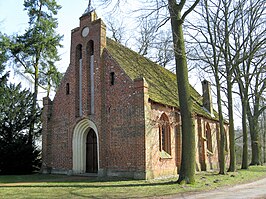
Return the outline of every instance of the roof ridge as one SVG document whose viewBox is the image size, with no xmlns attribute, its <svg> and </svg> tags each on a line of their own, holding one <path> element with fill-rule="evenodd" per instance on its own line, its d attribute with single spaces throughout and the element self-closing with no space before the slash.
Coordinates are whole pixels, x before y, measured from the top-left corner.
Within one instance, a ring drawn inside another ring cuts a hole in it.
<svg viewBox="0 0 266 199">
<path fill-rule="evenodd" d="M 149 96 L 152 101 L 166 105 L 179 108 L 178 88 L 177 83 L 176 74 L 154 62 L 148 58 L 144 57 L 133 50 L 107 37 L 107 44 L 106 46 L 107 50 L 129 77 L 133 80 L 140 77 L 144 77 L 147 82 L 149 86 Z M 190 85 L 191 96 L 193 100 L 193 108 L 196 113 L 207 117 L 213 119 L 203 108 L 203 105 L 201 100 L 202 96 Z"/>
</svg>

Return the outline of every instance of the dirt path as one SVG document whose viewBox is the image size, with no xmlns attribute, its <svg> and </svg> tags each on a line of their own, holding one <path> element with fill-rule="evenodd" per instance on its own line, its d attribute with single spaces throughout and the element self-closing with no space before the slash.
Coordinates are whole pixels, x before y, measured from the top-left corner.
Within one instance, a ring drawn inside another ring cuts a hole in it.
<svg viewBox="0 0 266 199">
<path fill-rule="evenodd" d="M 180 198 L 187 199 L 266 199 L 266 178 L 260 180 L 246 184 L 236 185 L 236 186 L 218 189 L 211 191 L 202 193 L 196 193 L 192 194 L 186 193 L 174 196 L 164 198 L 167 199 L 176 199 Z"/>
</svg>

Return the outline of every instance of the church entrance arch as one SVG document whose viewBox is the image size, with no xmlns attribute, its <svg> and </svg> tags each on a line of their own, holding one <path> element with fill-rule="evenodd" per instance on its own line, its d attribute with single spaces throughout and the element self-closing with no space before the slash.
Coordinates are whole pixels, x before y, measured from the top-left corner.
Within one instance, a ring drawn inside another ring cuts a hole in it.
<svg viewBox="0 0 266 199">
<path fill-rule="evenodd" d="M 90 173 L 96 173 L 98 172 L 99 164 L 99 143 L 98 132 L 95 124 L 91 121 L 87 119 L 83 119 L 78 123 L 74 129 L 72 147 L 73 169 L 73 173 L 75 174 Z"/>
<path fill-rule="evenodd" d="M 87 135 L 86 142 L 86 173 L 97 173 L 98 169 L 97 158 L 97 138 L 96 134 L 93 129 L 90 129 Z"/>
</svg>

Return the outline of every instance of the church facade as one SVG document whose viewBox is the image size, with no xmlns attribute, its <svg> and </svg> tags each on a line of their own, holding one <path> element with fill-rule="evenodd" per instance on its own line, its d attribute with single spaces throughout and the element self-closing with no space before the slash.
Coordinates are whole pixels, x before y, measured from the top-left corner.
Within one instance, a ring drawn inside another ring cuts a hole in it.
<svg viewBox="0 0 266 199">
<path fill-rule="evenodd" d="M 84 14 L 80 17 L 80 26 L 72 30 L 71 42 L 70 64 L 52 102 L 48 97 L 43 99 L 44 105 L 42 119 L 43 124 L 42 143 L 42 152 L 43 157 L 42 173 L 79 174 L 101 176 L 117 176 L 138 179 L 150 179 L 177 175 L 181 164 L 181 125 L 176 78 L 173 73 L 106 37 L 106 27 L 102 20 L 98 19 L 95 12 L 91 11 Z M 219 124 L 217 118 L 217 114 L 212 108 L 210 85 L 208 81 L 203 81 L 203 97 L 191 86 L 191 91 L 195 113 L 196 147 L 196 160 L 197 170 L 218 169 Z M 227 125 L 223 126 L 227 132 Z M 228 144 L 225 148 L 228 152 Z"/>
</svg>

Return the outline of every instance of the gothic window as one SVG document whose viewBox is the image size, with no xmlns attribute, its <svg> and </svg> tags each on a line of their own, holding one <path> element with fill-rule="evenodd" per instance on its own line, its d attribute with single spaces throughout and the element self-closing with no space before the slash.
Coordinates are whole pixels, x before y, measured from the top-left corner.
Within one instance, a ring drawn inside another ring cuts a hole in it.
<svg viewBox="0 0 266 199">
<path fill-rule="evenodd" d="M 115 79 L 115 74 L 116 73 L 112 72 L 110 74 L 110 84 L 113 85 L 114 85 Z"/>
<path fill-rule="evenodd" d="M 162 115 L 159 122 L 159 147 L 160 151 L 163 151 L 171 155 L 171 140 L 170 129 L 170 125 L 168 117 L 167 118 L 166 114 L 162 114 Z"/>
<path fill-rule="evenodd" d="M 87 51 L 88 55 L 91 55 L 89 56 L 94 55 L 94 42 L 91 40 L 90 40 L 87 45 Z"/>
<path fill-rule="evenodd" d="M 70 93 L 70 86 L 68 82 L 66 85 L 66 95 L 69 95 Z"/>
<path fill-rule="evenodd" d="M 206 129 L 206 133 L 207 145 L 207 149 L 209 152 L 213 152 L 212 143 L 212 139 L 211 130 L 209 125 L 207 122 Z"/>
<path fill-rule="evenodd" d="M 82 46 L 80 43 L 76 48 L 76 58 L 78 62 L 81 58 L 82 60 Z"/>
<path fill-rule="evenodd" d="M 225 143 L 225 151 L 228 152 L 228 145 L 227 136 L 227 132 L 225 128 L 224 129 Z"/>
</svg>

